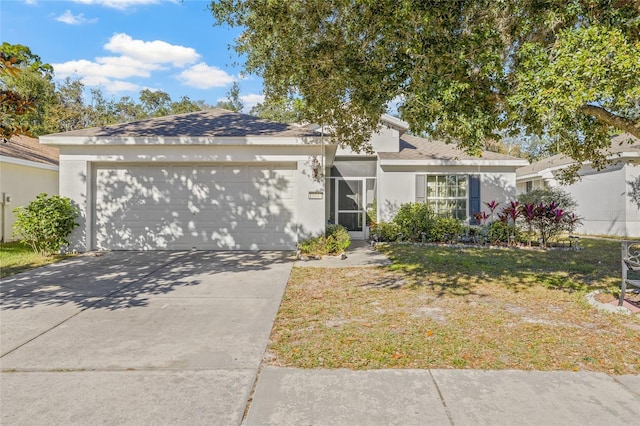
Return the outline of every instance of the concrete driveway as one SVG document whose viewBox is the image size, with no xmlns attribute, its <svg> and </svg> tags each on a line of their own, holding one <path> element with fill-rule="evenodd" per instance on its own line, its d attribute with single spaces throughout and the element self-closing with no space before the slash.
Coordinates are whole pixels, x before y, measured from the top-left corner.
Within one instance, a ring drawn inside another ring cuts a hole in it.
<svg viewBox="0 0 640 426">
<path fill-rule="evenodd" d="M 287 252 L 194 252 L 109 252 L 102 254 L 88 254 L 4 279 L 1 284 L 0 331 L 0 407 L 2 424 L 141 424 L 239 424 L 256 378 L 276 313 L 293 263 Z"/>
</svg>

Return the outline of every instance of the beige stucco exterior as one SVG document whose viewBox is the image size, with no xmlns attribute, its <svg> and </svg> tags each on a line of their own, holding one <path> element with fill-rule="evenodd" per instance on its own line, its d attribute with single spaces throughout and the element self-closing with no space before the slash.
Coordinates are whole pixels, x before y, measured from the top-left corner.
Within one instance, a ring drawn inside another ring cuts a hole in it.
<svg viewBox="0 0 640 426">
<path fill-rule="evenodd" d="M 15 221 L 14 209 L 21 206 L 26 206 L 41 193 L 46 193 L 50 195 L 57 195 L 59 186 L 58 173 L 58 167 L 33 162 L 4 157 L 0 158 L 0 191 L 3 195 L 0 216 L 0 222 L 3 222 L 2 229 L 2 236 L 5 242 L 15 240 L 13 236 L 13 225 Z M 4 202 L 8 195 L 10 199 L 9 203 Z"/>
</svg>

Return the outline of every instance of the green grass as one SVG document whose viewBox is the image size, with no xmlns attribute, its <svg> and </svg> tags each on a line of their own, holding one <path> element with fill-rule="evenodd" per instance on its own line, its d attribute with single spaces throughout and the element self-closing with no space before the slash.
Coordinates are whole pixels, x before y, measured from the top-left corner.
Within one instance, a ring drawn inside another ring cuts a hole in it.
<svg viewBox="0 0 640 426">
<path fill-rule="evenodd" d="M 615 241 L 585 239 L 581 240 L 581 249 L 577 251 L 560 249 L 544 250 L 535 248 L 529 249 L 466 247 L 462 246 L 454 248 L 444 246 L 428 247 L 418 247 L 408 244 L 397 244 L 382 246 L 381 251 L 385 252 L 394 262 L 392 269 L 408 274 L 418 281 L 426 275 L 430 276 L 432 282 L 442 284 L 448 289 L 463 292 L 475 283 L 479 278 L 500 283 L 515 290 L 521 289 L 535 285 L 542 285 L 552 289 L 567 291 L 613 288 L 619 285 L 620 275 L 620 243 Z"/>
<path fill-rule="evenodd" d="M 380 248 L 393 259 L 393 265 L 385 268 L 346 268 L 342 269 L 294 268 L 272 331 L 268 362 L 275 365 L 309 368 L 339 368 L 362 369 L 393 368 L 453 368 L 598 371 L 617 374 L 640 373 L 640 317 L 611 314 L 596 310 L 585 302 L 584 293 L 596 289 L 610 289 L 620 284 L 620 242 L 599 240 L 585 240 L 581 251 L 471 248 L 390 244 Z"/>
<path fill-rule="evenodd" d="M 10 242 L 0 244 L 0 277 L 5 277 L 31 269 L 60 261 L 68 257 L 67 255 L 53 256 L 44 256 L 37 254 L 28 246 L 18 242 Z"/>
</svg>

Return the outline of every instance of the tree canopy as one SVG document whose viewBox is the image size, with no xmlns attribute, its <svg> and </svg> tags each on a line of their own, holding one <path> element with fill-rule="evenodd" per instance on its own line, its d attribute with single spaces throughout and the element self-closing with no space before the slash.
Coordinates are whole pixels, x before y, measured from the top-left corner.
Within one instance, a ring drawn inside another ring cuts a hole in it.
<svg viewBox="0 0 640 426">
<path fill-rule="evenodd" d="M 2 111 L 3 115 L 2 136 L 6 141 L 16 134 L 39 134 L 45 130 L 44 124 L 47 106 L 54 100 L 53 66 L 42 62 L 39 56 L 31 52 L 29 47 L 18 44 L 14 45 L 4 42 L 0 47 L 0 54 L 2 58 L 2 64 L 0 68 L 0 84 L 2 88 Z"/>
<path fill-rule="evenodd" d="M 216 107 L 236 112 L 240 112 L 244 107 L 244 105 L 240 97 L 240 87 L 238 82 L 235 80 L 232 86 L 226 94 L 226 98 L 217 102 Z"/>
<path fill-rule="evenodd" d="M 536 136 L 545 142 L 545 149 L 567 154 L 577 161 L 593 161 L 596 166 L 602 164 L 605 155 L 598 149 L 609 146 L 611 133 L 625 131 L 640 137 L 640 2 L 633 0 L 436 0 L 427 2 L 411 0 L 291 0 L 283 3 L 266 0 L 216 0 L 209 5 L 216 23 L 242 27 L 243 33 L 236 40 L 235 49 L 246 58 L 245 71 L 263 76 L 267 101 L 299 97 L 304 100 L 304 118 L 334 127 L 336 141 L 358 149 L 363 148 L 390 103 L 398 103 L 401 117 L 409 123 L 413 132 L 455 142 L 469 153 L 479 153 L 488 141 L 516 135 Z"/>
</svg>

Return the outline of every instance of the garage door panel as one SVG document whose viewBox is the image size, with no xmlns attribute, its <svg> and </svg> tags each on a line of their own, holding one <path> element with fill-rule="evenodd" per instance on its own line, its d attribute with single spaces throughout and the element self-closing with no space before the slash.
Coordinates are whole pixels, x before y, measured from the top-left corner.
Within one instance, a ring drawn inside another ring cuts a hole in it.
<svg viewBox="0 0 640 426">
<path fill-rule="evenodd" d="M 212 249 L 229 250 L 258 249 L 295 249 L 296 241 L 293 220 L 295 204 L 293 198 L 295 183 L 294 176 L 295 164 L 210 166 L 158 165 L 102 166 L 96 168 L 94 246 L 98 249 L 126 249 L 137 250 L 160 249 Z"/>
</svg>

